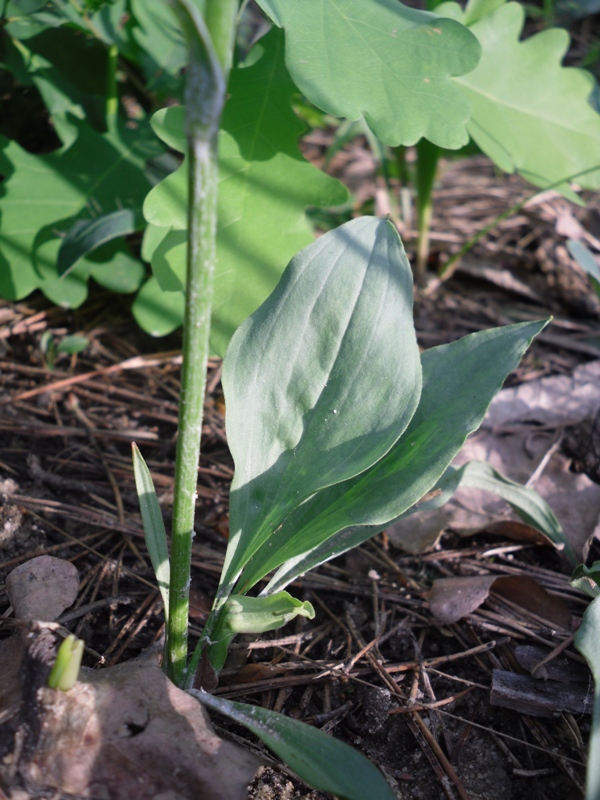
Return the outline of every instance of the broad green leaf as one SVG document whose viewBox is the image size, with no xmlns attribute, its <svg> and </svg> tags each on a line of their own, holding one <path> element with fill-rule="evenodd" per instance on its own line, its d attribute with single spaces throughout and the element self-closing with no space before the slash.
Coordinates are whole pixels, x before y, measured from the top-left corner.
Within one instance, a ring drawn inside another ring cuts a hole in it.
<svg viewBox="0 0 600 800">
<path fill-rule="evenodd" d="M 575 646 L 586 659 L 594 677 L 594 705 L 591 731 L 588 751 L 586 785 L 586 800 L 597 800 L 600 795 L 600 596 L 591 602 L 583 615 L 581 625 L 575 634 L 574 641 Z"/>
<path fill-rule="evenodd" d="M 223 383 L 227 404 L 227 436 L 236 467 L 230 499 L 230 538 L 222 582 L 226 586 L 292 510 L 317 491 L 355 477 L 384 456 L 404 432 L 418 406 L 421 384 L 421 370 L 412 317 L 412 274 L 396 229 L 389 222 L 364 216 L 329 232 L 293 258 L 273 294 L 234 334 L 223 367 Z"/>
<path fill-rule="evenodd" d="M 136 297 L 132 306 L 132 313 L 141 328 L 152 336 L 159 337 L 167 335 L 180 327 L 183 323 L 185 304 L 185 298 L 183 292 L 163 292 L 155 277 L 151 277 L 141 288 Z"/>
<path fill-rule="evenodd" d="M 556 185 L 564 192 L 569 192 L 567 181 L 571 176 L 577 184 L 590 189 L 600 189 L 600 116 L 589 101 L 596 84 L 591 74 L 581 69 L 560 66 L 568 47 L 570 38 L 564 29 L 550 29 L 536 34 L 523 41 L 518 41 L 523 28 L 525 9 L 517 3 L 509 3 L 471 25 L 470 30 L 477 36 L 482 48 L 482 57 L 475 71 L 454 80 L 472 103 L 472 116 L 467 129 L 479 146 L 500 168 L 509 173 L 517 172 L 533 184 L 542 187 Z M 446 6 L 438 7 L 438 13 L 443 13 Z"/>
<path fill-rule="evenodd" d="M 132 455 L 134 474 L 147 548 L 161 594 L 164 608 L 165 620 L 168 619 L 170 568 L 168 548 L 162 513 L 150 472 L 137 446 L 133 442 L 132 447 Z"/>
<path fill-rule="evenodd" d="M 256 735 L 304 781 L 319 791 L 329 792 L 344 800 L 394 800 L 394 794 L 378 769 L 359 752 L 317 729 L 306 724 L 261 707 L 236 702 L 213 696 L 204 691 L 190 690 L 189 692 L 205 706 L 243 725 Z"/>
<path fill-rule="evenodd" d="M 100 213 L 106 214 L 118 209 L 139 209 L 150 185 L 144 174 L 145 159 L 155 146 L 149 139 L 150 133 L 142 123 L 134 131 L 123 127 L 118 133 L 100 135 L 83 122 L 75 121 L 80 130 L 77 139 L 70 148 L 43 156 L 28 153 L 13 141 L 8 144 L 0 155 L 0 172 L 6 177 L 0 188 L 1 229 L 0 234 L 0 295 L 11 300 L 21 299 L 38 287 L 45 291 L 45 284 L 59 279 L 56 263 L 59 230 L 65 231 L 78 219 L 87 219 Z"/>
<path fill-rule="evenodd" d="M 547 323 L 543 321 L 515 325 L 472 334 L 450 344 L 430 349 L 422 354 L 423 386 L 419 405 L 406 431 L 386 456 L 365 472 L 350 480 L 320 492 L 301 505 L 287 517 L 276 534 L 271 533 L 244 571 L 237 591 L 245 591 L 268 572 L 287 561 L 295 568 L 296 560 L 302 564 L 301 573 L 315 559 L 313 566 L 346 549 L 374 535 L 404 513 L 434 487 L 462 446 L 467 436 L 478 428 L 492 399 L 510 372 L 515 369 L 531 340 Z M 338 534 L 337 540 L 331 542 L 332 556 L 327 555 L 329 539 Z M 389 362 L 395 358 L 393 350 L 388 355 Z"/>
<path fill-rule="evenodd" d="M 224 111 L 219 142 L 219 170 L 220 176 L 217 251 L 211 342 L 214 351 L 222 355 L 235 328 L 265 300 L 276 284 L 287 261 L 314 238 L 304 213 L 308 205 L 327 206 L 345 203 L 349 194 L 342 184 L 319 171 L 301 156 L 297 143 L 304 126 L 291 110 L 290 99 L 295 90 L 283 63 L 283 41 L 281 33 L 274 29 L 255 46 L 261 55 L 250 67 L 234 69 L 230 76 L 229 98 Z M 149 224 L 144 243 L 145 254 L 151 256 L 153 271 L 161 287 L 168 291 L 181 291 L 185 273 L 187 169 L 186 163 L 152 190 L 143 207 Z M 155 131 L 169 146 L 182 152 L 186 149 L 183 131 L 183 108 L 175 107 L 157 113 L 152 121 Z M 154 240 L 154 250 L 146 243 L 149 236 Z M 156 232 L 157 227 L 163 229 L 163 236 Z"/>
<path fill-rule="evenodd" d="M 101 245 L 116 238 L 130 234 L 141 227 L 141 222 L 133 209 L 121 209 L 91 220 L 77 220 L 64 238 L 58 254 L 57 267 L 59 275 L 66 275 L 86 255 Z"/>
<path fill-rule="evenodd" d="M 87 266 L 89 276 L 94 279 L 97 283 L 109 291 L 124 294 L 136 292 L 142 284 L 146 276 L 146 269 L 142 263 L 132 255 L 124 242 L 116 240 L 108 243 L 100 247 L 86 257 L 83 261 Z"/>
<path fill-rule="evenodd" d="M 136 59 L 143 70 L 148 82 L 147 87 L 148 91 L 158 92 L 177 97 L 182 94 L 182 83 L 179 71 L 186 65 L 187 53 L 180 28 L 169 5 L 164 2 L 150 3 L 146 0 L 131 0 L 131 8 L 134 19 L 133 37 L 139 48 Z"/>
<path fill-rule="evenodd" d="M 286 33 L 286 64 L 296 85 L 316 106 L 333 115 L 354 120 L 363 117 L 380 140 L 389 145 L 412 145 L 423 137 L 444 148 L 456 149 L 467 143 L 468 137 L 465 127 L 470 115 L 470 106 L 464 95 L 451 81 L 451 77 L 468 73 L 476 67 L 481 53 L 477 40 L 457 22 L 405 6 L 397 0 L 304 0 L 300 3 L 287 0 L 258 0 L 259 4 Z"/>
</svg>

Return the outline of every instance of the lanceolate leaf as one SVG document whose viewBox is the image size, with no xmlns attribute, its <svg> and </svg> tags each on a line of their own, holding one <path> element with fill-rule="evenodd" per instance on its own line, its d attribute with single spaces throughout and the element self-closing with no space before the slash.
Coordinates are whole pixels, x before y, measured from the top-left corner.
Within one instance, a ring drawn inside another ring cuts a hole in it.
<svg viewBox="0 0 600 800">
<path fill-rule="evenodd" d="M 304 126 L 291 109 L 290 98 L 296 90 L 283 64 L 283 36 L 274 29 L 255 46 L 252 66 L 233 70 L 230 78 L 229 99 L 225 107 L 219 143 L 219 205 L 216 272 L 211 341 L 214 351 L 223 354 L 235 328 L 265 300 L 276 284 L 287 261 L 314 238 L 304 214 L 307 205 L 338 205 L 347 201 L 347 190 L 337 181 L 318 170 L 303 158 L 298 149 L 298 140 Z M 149 194 L 143 211 L 150 225 L 147 235 L 153 239 L 153 250 L 145 253 L 151 256 L 154 275 L 165 291 L 181 291 L 185 282 L 187 168 L 185 163 Z M 183 108 L 172 108 L 157 113 L 153 119 L 153 126 L 158 135 L 172 147 L 184 152 Z"/>
<path fill-rule="evenodd" d="M 549 29 L 519 42 L 526 12 L 521 4 L 508 3 L 473 24 L 470 28 L 482 45 L 482 56 L 478 67 L 471 73 L 455 79 L 472 104 L 473 110 L 467 130 L 484 152 L 504 171 L 519 173 L 533 184 L 544 187 L 566 181 L 571 175 L 580 186 L 596 189 L 600 187 L 600 116 L 589 101 L 596 83 L 589 72 L 571 67 L 562 67 L 561 62 L 568 48 L 569 36 L 564 29 Z M 438 12 L 456 15 L 458 7 L 453 3 L 438 7 Z M 592 168 L 596 169 L 586 174 L 579 174 Z M 569 190 L 566 182 L 560 190 Z"/>
<path fill-rule="evenodd" d="M 481 51 L 476 40 L 464 27 L 454 21 L 408 7 L 397 0 L 304 0 L 298 3 L 287 0 L 258 0 L 259 4 L 286 33 L 286 64 L 298 88 L 316 105 L 328 113 L 354 120 L 364 117 L 375 134 L 385 143 L 391 145 L 412 145 L 423 137 L 442 147 L 455 149 L 467 143 L 468 137 L 465 129 L 470 113 L 469 103 L 449 78 L 470 72 L 477 64 Z"/>
<path fill-rule="evenodd" d="M 223 383 L 227 400 L 227 431 L 236 469 L 231 494 L 230 539 L 222 583 L 227 587 L 250 557 L 280 525 L 288 513 L 315 492 L 356 476 L 384 456 L 406 429 L 420 399 L 421 370 L 412 317 L 412 275 L 396 230 L 386 221 L 363 216 L 323 236 L 292 259 L 275 291 L 253 316 L 239 328 L 231 342 L 223 368 Z"/>
<path fill-rule="evenodd" d="M 132 456 L 135 480 L 147 548 L 163 601 L 165 620 L 168 620 L 170 567 L 167 540 L 161 510 L 150 472 L 137 446 L 132 444 Z"/>
<path fill-rule="evenodd" d="M 541 531 L 573 565 L 575 557 L 558 521 L 549 506 L 534 490 L 513 482 L 495 470 L 486 462 L 471 461 L 459 468 L 449 467 L 441 478 L 423 499 L 399 517 L 406 517 L 418 511 L 439 508 L 449 501 L 460 487 L 473 487 L 487 491 L 507 501 L 525 522 Z M 266 595 L 279 591 L 300 575 L 329 559 L 345 552 L 385 529 L 387 524 L 373 527 L 356 527 L 343 530 L 308 552 L 286 561 L 276 573 L 262 593 Z"/>
<path fill-rule="evenodd" d="M 57 261 L 57 267 L 59 275 L 66 275 L 86 254 L 107 242 L 134 232 L 141 224 L 133 209 L 121 209 L 93 220 L 78 220 L 68 232 L 61 245 Z"/>
<path fill-rule="evenodd" d="M 420 402 L 408 428 L 389 453 L 371 468 L 353 479 L 316 494 L 287 517 L 280 530 L 270 537 L 243 572 L 238 591 L 246 590 L 269 571 L 290 560 L 301 559 L 303 572 L 308 562 L 304 555 L 314 547 L 318 564 L 327 558 L 327 541 L 336 534 L 340 534 L 331 549 L 347 548 L 373 535 L 404 513 L 434 487 L 470 433 L 478 428 L 492 399 L 508 375 L 517 366 L 530 341 L 547 323 L 543 321 L 520 324 L 469 335 L 456 342 L 431 349 L 422 354 L 423 386 Z M 361 533 L 357 528 L 368 527 Z"/>
<path fill-rule="evenodd" d="M 317 729 L 306 724 L 261 707 L 236 702 L 213 696 L 204 691 L 190 690 L 191 694 L 207 707 L 241 724 L 253 732 L 303 780 L 318 790 L 331 793 L 344 800 L 394 800 L 395 796 L 381 774 L 372 763 L 354 749 Z"/>
</svg>

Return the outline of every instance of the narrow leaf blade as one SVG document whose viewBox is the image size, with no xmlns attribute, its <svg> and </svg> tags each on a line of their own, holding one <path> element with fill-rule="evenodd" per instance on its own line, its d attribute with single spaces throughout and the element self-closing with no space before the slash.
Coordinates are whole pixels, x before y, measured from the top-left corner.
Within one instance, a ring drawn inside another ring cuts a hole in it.
<svg viewBox="0 0 600 800">
<path fill-rule="evenodd" d="M 563 550 L 565 556 L 574 567 L 577 563 L 577 558 L 558 521 L 551 509 L 539 494 L 531 489 L 514 482 L 502 475 L 487 462 L 472 461 L 465 465 L 457 471 L 458 486 L 472 487 L 488 491 L 507 501 L 525 522 L 536 528 L 546 535 L 553 543 Z"/>
<path fill-rule="evenodd" d="M 130 234 L 141 227 L 141 222 L 133 209 L 122 209 L 91 220 L 79 220 L 75 222 L 63 240 L 58 254 L 57 267 L 59 275 L 64 276 L 68 275 L 85 255 L 94 250 L 101 245 L 116 238 Z"/>
<path fill-rule="evenodd" d="M 394 800 L 394 794 L 378 769 L 360 753 L 343 743 L 306 724 L 261 707 L 231 701 L 213 696 L 204 691 L 190 690 L 191 694 L 207 707 L 243 725 L 254 733 L 303 780 L 319 791 L 329 792 L 344 800 Z"/>
<path fill-rule="evenodd" d="M 579 652 L 586 658 L 594 678 L 594 706 L 587 764 L 586 787 L 586 800 L 596 800 L 600 795 L 600 596 L 590 603 L 583 616 L 581 625 L 575 634 L 574 643 Z"/>
<path fill-rule="evenodd" d="M 150 472 L 137 446 L 133 442 L 132 447 L 132 455 L 135 481 L 144 529 L 146 543 L 164 605 L 165 621 L 168 617 L 169 599 L 170 565 L 166 533 L 157 494 L 152 479 Z"/>
</svg>

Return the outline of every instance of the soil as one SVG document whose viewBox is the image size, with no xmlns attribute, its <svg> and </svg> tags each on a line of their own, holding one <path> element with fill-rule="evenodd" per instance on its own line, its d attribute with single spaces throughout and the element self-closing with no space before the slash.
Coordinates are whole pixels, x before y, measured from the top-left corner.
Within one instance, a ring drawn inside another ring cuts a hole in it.
<svg viewBox="0 0 600 800">
<path fill-rule="evenodd" d="M 313 724 L 359 749 L 381 768 L 400 799 L 562 800 L 582 797 L 590 714 L 551 709 L 545 718 L 490 704 L 493 670 L 522 671 L 515 657 L 516 644 L 535 643 L 549 652 L 561 643 L 570 661 L 582 661 L 563 632 L 492 595 L 481 608 L 454 624 L 441 624 L 431 614 L 426 596 L 435 578 L 478 573 L 534 575 L 567 603 L 575 628 L 586 605 L 582 595 L 569 587 L 569 568 L 552 549 L 492 539 L 484 530 L 468 540 L 448 531 L 432 551 L 415 556 L 396 550 L 384 534 L 297 581 L 294 594 L 315 604 L 317 617 L 260 638 L 236 641 L 216 694 L 271 708 Z M 130 444 L 135 440 L 149 463 L 169 529 L 179 390 L 179 337 L 155 341 L 135 327 L 126 301 L 95 288 L 84 308 L 70 312 L 51 306 L 39 295 L 17 304 L 0 302 L 0 615 L 10 617 L 4 581 L 10 570 L 35 555 L 50 553 L 75 563 L 83 580 L 76 604 L 59 623 L 86 641 L 85 665 L 96 670 L 129 660 L 160 641 L 164 631 L 161 605 L 144 542 L 130 460 Z M 416 290 L 416 322 L 420 346 L 427 348 L 489 326 L 554 315 L 554 324 L 537 339 L 510 383 L 572 371 L 577 365 L 600 356 L 600 302 L 566 250 L 565 231 L 577 226 L 597 237 L 600 226 L 600 195 L 588 196 L 588 207 L 576 208 L 554 193 L 546 193 L 497 225 L 471 249 L 448 280 L 438 281 L 435 274 L 461 246 L 505 209 L 521 201 L 532 189 L 515 177 L 501 176 L 480 156 L 443 164 L 436 191 L 427 282 Z M 228 489 L 233 467 L 226 441 L 219 361 L 210 362 L 193 557 L 191 638 L 194 645 L 214 595 L 226 545 Z M 394 214 L 361 138 L 350 144 L 330 166 L 332 173 L 355 175 L 361 208 Z M 326 796 L 308 789 L 276 764 L 262 769 L 248 792 L 252 800 L 320 800 Z M 91 344 L 80 356 L 58 355 L 50 361 L 40 345 L 43 334 L 58 341 L 68 333 L 85 333 Z M 568 437 L 569 455 L 598 478 L 598 457 L 580 452 L 589 437 L 585 434 Z M 214 719 L 218 733 L 264 754 L 263 747 L 240 727 Z M 319 164 L 326 142 L 316 133 L 304 142 L 305 153 Z M 405 225 L 402 231 L 411 254 L 415 234 Z M 599 557 L 594 541 L 589 561 Z"/>
</svg>

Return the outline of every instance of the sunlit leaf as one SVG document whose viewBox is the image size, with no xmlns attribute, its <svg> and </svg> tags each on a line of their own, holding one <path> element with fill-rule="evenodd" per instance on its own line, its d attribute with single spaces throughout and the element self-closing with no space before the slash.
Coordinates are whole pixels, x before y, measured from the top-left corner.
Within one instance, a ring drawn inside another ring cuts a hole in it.
<svg viewBox="0 0 600 800">
<path fill-rule="evenodd" d="M 341 204 L 347 200 L 347 190 L 338 182 L 317 169 L 303 158 L 298 149 L 298 139 L 305 126 L 291 110 L 290 99 L 295 90 L 283 63 L 283 42 L 281 33 L 275 29 L 256 45 L 251 66 L 232 70 L 219 141 L 219 205 L 217 250 L 211 342 L 214 351 L 223 355 L 233 330 L 263 302 L 275 286 L 288 260 L 314 238 L 305 216 L 305 208 L 310 205 L 324 206 Z M 187 168 L 186 163 L 152 190 L 144 206 L 144 213 L 150 225 L 144 241 L 145 257 L 151 257 L 155 278 L 165 291 L 181 291 L 185 280 Z M 182 152 L 186 149 L 183 131 L 183 108 L 175 107 L 157 113 L 152 121 L 155 131 L 169 146 Z M 146 246 L 149 236 L 153 241 L 153 247 Z"/>
<path fill-rule="evenodd" d="M 316 106 L 333 115 L 354 120 L 363 117 L 380 140 L 389 145 L 414 144 L 423 136 L 442 147 L 457 149 L 468 142 L 465 126 L 470 114 L 470 103 L 449 78 L 470 72 L 477 64 L 481 50 L 476 39 L 457 22 L 409 7 L 396 0 L 343 0 L 303 0 L 297 3 L 286 0 L 258 0 L 259 4 L 286 33 L 286 64 L 297 86 Z"/>
<path fill-rule="evenodd" d="M 226 586 L 255 552 L 283 522 L 285 515 L 317 491 L 355 477 L 384 456 L 407 428 L 420 399 L 421 371 L 412 315 L 412 275 L 396 230 L 386 221 L 363 216 L 328 233 L 297 255 L 290 263 L 272 296 L 234 334 L 223 367 L 223 382 L 227 403 L 227 436 L 236 467 L 231 494 L 230 538 L 223 581 Z"/>
<path fill-rule="evenodd" d="M 405 433 L 379 462 L 355 478 L 327 489 L 310 498 L 287 517 L 278 531 L 265 541 L 244 572 L 242 582 L 245 589 L 271 570 L 285 563 L 269 588 L 282 587 L 294 576 L 374 535 L 404 513 L 434 487 L 462 446 L 468 434 L 478 428 L 492 399 L 508 375 L 518 364 L 530 341 L 547 323 L 543 321 L 497 328 L 470 335 L 450 344 L 430 349 L 422 354 L 423 386 L 419 405 Z M 389 351 L 388 362 L 394 358 L 394 351 Z"/>
<path fill-rule="evenodd" d="M 525 18 L 524 6 L 509 2 L 471 25 L 470 30 L 477 36 L 482 48 L 482 57 L 475 71 L 454 80 L 471 101 L 473 112 L 467 129 L 481 149 L 505 172 L 517 172 L 533 184 L 544 187 L 566 181 L 572 175 L 577 184 L 589 188 L 600 189 L 600 116 L 590 103 L 596 84 L 591 74 L 581 69 L 560 66 L 569 45 L 569 35 L 564 29 L 548 29 L 519 42 Z M 456 16 L 457 4 L 445 4 L 436 11 Z M 563 183 L 560 190 L 568 191 L 568 185 Z"/>
</svg>

